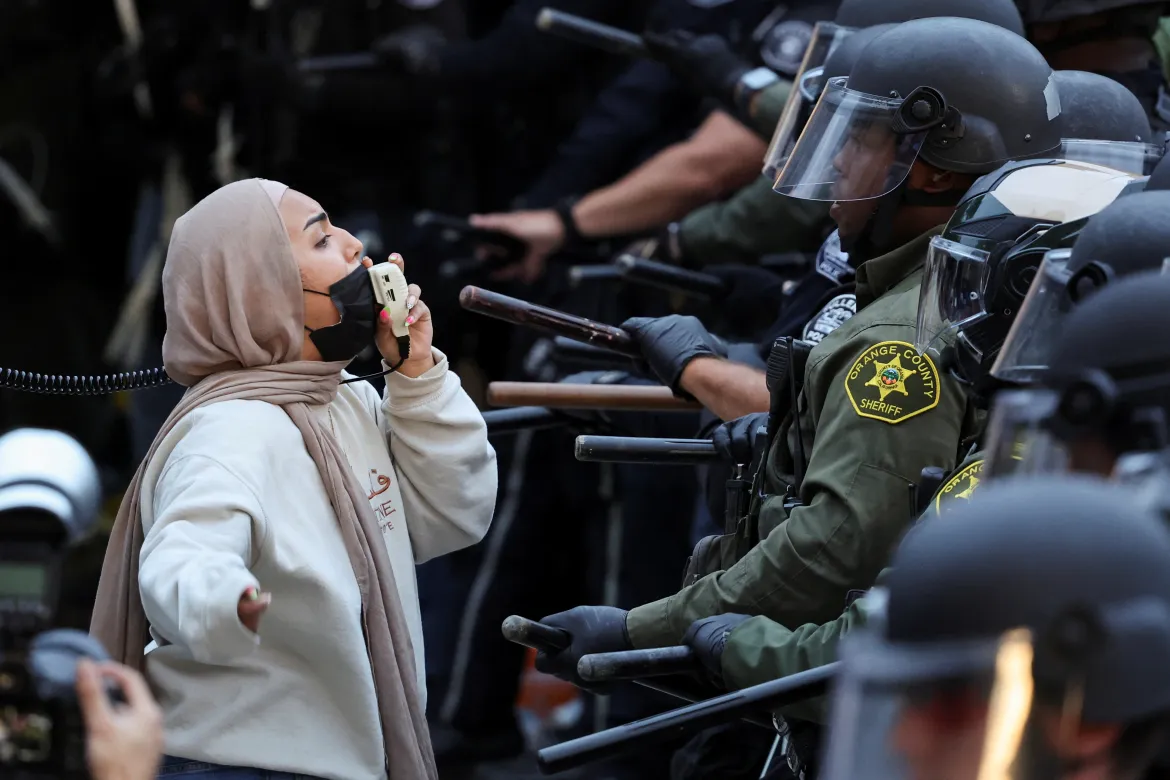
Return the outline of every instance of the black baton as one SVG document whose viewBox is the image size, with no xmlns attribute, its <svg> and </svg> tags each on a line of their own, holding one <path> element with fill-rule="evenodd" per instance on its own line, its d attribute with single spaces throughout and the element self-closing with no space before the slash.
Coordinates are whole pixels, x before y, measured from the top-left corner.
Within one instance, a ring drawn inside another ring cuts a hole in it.
<svg viewBox="0 0 1170 780">
<path fill-rule="evenodd" d="M 526 406 L 486 411 L 482 413 L 489 435 L 498 435 L 514 433 L 524 430 L 538 430 L 564 426 L 570 421 L 566 418 L 542 407 Z"/>
<path fill-rule="evenodd" d="M 708 439 L 679 439 L 583 435 L 577 437 L 575 444 L 575 456 L 578 461 L 588 462 L 636 463 L 667 465 L 695 465 L 718 461 L 721 457 L 717 452 L 712 441 Z"/>
<path fill-rule="evenodd" d="M 587 682 L 602 682 L 695 673 L 701 671 L 701 664 L 691 647 L 679 646 L 662 648 L 582 655 L 577 668 L 578 675 Z"/>
<path fill-rule="evenodd" d="M 724 281 L 716 276 L 680 268 L 669 264 L 625 254 L 617 258 L 614 265 L 618 268 L 623 278 L 627 280 L 706 299 L 718 299 L 726 296 L 728 288 Z"/>
<path fill-rule="evenodd" d="M 651 57 L 650 53 L 641 36 L 618 28 L 600 23 L 589 19 L 546 7 L 537 16 L 536 25 L 541 31 L 612 53 L 634 57 Z"/>
</svg>

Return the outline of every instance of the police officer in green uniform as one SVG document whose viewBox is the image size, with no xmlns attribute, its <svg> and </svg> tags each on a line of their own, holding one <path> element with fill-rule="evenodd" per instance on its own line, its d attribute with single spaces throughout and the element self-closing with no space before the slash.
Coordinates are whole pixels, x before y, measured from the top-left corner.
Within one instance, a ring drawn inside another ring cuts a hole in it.
<svg viewBox="0 0 1170 780">
<path fill-rule="evenodd" d="M 932 240 L 919 301 L 915 341 L 916 349 L 931 355 L 942 370 L 964 385 L 980 409 L 991 390 L 990 371 L 1047 249 L 1073 243 L 1089 217 L 1139 177 L 1069 161 L 1037 160 L 1009 164 L 982 178 L 968 192 L 943 234 Z M 701 619 L 691 626 L 683 640 L 697 652 L 713 680 L 731 688 L 746 687 L 833 661 L 839 637 L 864 621 L 870 600 L 860 597 L 833 621 L 790 629 L 767 618 L 730 614 Z M 937 514 L 970 500 L 983 482 L 984 453 L 973 443 L 970 453 L 937 490 L 919 484 L 918 495 Z M 818 705 L 791 709 L 790 713 L 818 720 L 823 714 Z M 1124 159 L 1127 142 L 1112 144 L 1114 156 Z M 1081 125 L 1084 135 L 1105 134 Z M 1074 193 L 1079 197 L 1053 198 L 1059 192 Z M 1079 124 L 1074 117 L 1066 115 L 1067 124 Z"/>
<path fill-rule="evenodd" d="M 858 313 L 809 353 L 798 406 L 781 427 L 757 476 L 751 510 L 723 551 L 725 565 L 672 597 L 630 611 L 584 606 L 545 619 L 574 637 L 566 651 L 538 655 L 538 667 L 576 682 L 577 659 L 588 653 L 677 644 L 695 619 L 730 612 L 752 612 L 793 626 L 839 616 L 849 590 L 871 586 L 897 538 L 914 517 L 909 491 L 925 465 L 954 466 L 963 440 L 974 432 L 976 422 L 962 389 L 913 347 L 915 313 L 927 247 L 974 179 L 1012 159 L 1053 152 L 1060 144 L 1059 100 L 1049 68 L 1032 46 L 1015 34 L 982 22 L 945 18 L 906 22 L 878 38 L 863 52 L 848 80 L 829 82 L 779 181 L 780 189 L 796 197 L 830 200 L 843 243 L 863 261 L 857 272 Z M 710 360 L 695 359 L 688 369 Z"/>
<path fill-rule="evenodd" d="M 762 136 L 773 138 L 763 176 L 725 201 L 713 203 L 696 210 L 667 230 L 666 259 L 685 264 L 755 263 L 762 254 L 808 250 L 817 246 L 830 225 L 824 203 L 776 198 L 772 191 L 779 154 L 787 152 L 804 124 L 797 119 L 804 101 L 803 119 L 817 100 L 825 76 L 847 75 L 861 47 L 853 45 L 836 52 L 857 29 L 930 17 L 950 16 L 982 20 L 1023 35 L 1024 25 L 1012 0 L 843 0 L 832 23 L 818 25 L 799 73 L 790 81 L 739 65 L 740 79 L 731 81 L 734 93 L 723 99 L 740 107 L 737 114 Z M 679 67 L 714 68 L 711 58 L 696 56 L 680 63 Z M 711 46 L 711 41 L 696 39 L 694 44 Z"/>
<path fill-rule="evenodd" d="M 993 485 L 950 515 L 918 526 L 900 543 L 872 624 L 842 641 L 842 668 L 836 681 L 824 770 L 824 780 L 999 778 L 1042 780 L 1081 778 L 1131 780 L 1150 768 L 1170 731 L 1170 537 L 1162 521 L 1115 486 L 1089 478 L 1046 478 Z"/>
</svg>

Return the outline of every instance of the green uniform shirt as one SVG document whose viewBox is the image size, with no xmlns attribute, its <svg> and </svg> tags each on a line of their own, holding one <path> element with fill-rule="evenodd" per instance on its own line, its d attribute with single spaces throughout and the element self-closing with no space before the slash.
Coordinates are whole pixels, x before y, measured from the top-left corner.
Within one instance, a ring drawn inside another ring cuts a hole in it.
<svg viewBox="0 0 1170 780">
<path fill-rule="evenodd" d="M 871 587 L 899 537 L 912 520 L 911 485 L 916 485 L 925 466 L 953 469 L 963 437 L 976 425 L 962 389 L 913 348 L 921 270 L 930 238 L 942 231 L 940 227 L 888 254 L 865 263 L 857 270 L 858 313 L 811 350 L 797 414 L 808 464 L 798 495 L 804 505 L 785 510 L 785 495 L 792 480 L 796 436 L 790 413 L 768 454 L 759 487 L 766 498 L 753 502 L 752 513 L 760 542 L 728 570 L 709 575 L 669 598 L 630 610 L 626 623 L 632 643 L 639 648 L 677 645 L 694 619 L 726 613 L 763 615 L 785 625 L 820 624 L 840 616 L 848 591 Z"/>
<path fill-rule="evenodd" d="M 728 637 L 722 653 L 722 676 L 729 690 L 742 689 L 824 665 L 837 660 L 837 650 L 840 637 L 857 627 L 865 625 L 870 601 L 863 596 L 852 602 L 842 614 L 832 621 L 821 624 L 806 624 L 792 630 L 766 617 L 755 617 L 738 626 Z M 944 481 L 930 503 L 927 514 L 946 511 L 948 506 L 968 500 L 981 483 L 979 477 L 984 461 L 983 452 L 978 452 L 966 458 Z M 817 699 L 783 710 L 784 714 L 816 722 L 824 722 L 824 699 Z M 879 573 L 876 584 L 880 586 L 890 568 Z"/>
<path fill-rule="evenodd" d="M 763 175 L 724 201 L 714 202 L 693 211 L 680 222 L 679 242 L 687 261 L 699 264 L 757 263 L 760 256 L 788 252 L 816 252 L 831 226 L 828 215 L 829 203 L 796 199 L 780 195 L 772 190 L 773 182 Z M 770 140 L 792 87 L 790 82 L 781 80 L 762 90 L 754 100 L 750 126 L 765 139 Z"/>
<path fill-rule="evenodd" d="M 829 203 L 796 199 L 775 193 L 772 188 L 772 181 L 761 175 L 726 201 L 713 202 L 691 212 L 679 223 L 679 243 L 686 261 L 691 264 L 713 265 L 734 263 L 756 264 L 761 256 L 786 252 L 816 252 L 831 224 L 828 217 Z"/>
</svg>

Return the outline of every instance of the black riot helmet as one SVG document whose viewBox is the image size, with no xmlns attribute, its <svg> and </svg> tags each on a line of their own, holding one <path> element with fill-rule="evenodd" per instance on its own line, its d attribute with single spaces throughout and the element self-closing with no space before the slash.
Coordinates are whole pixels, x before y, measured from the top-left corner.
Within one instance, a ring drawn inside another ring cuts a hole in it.
<svg viewBox="0 0 1170 780">
<path fill-rule="evenodd" d="M 1145 271 L 1161 271 L 1170 252 L 1170 192 L 1148 191 L 1121 196 L 1090 218 L 1070 249 L 1055 249 L 1046 254 L 1006 340 L 991 370 L 992 376 L 1003 382 L 1026 384 L 1042 379 L 1051 362 L 1052 350 L 1069 314 L 1084 300 L 1116 279 Z"/>
<path fill-rule="evenodd" d="M 1170 160 L 1164 156 L 1155 166 L 1153 170 L 1150 174 L 1144 188 L 1144 191 L 1161 191 L 1170 190 Z"/>
<path fill-rule="evenodd" d="M 1047 250 L 1072 246 L 1089 218 L 1107 206 L 1139 176 L 1073 160 L 1034 160 L 1011 163 L 981 178 L 970 188 L 942 233 L 931 240 L 920 289 L 915 342 L 920 352 L 932 351 L 953 375 L 974 386 L 980 400 L 996 385 L 989 374 Z"/>
<path fill-rule="evenodd" d="M 941 171 L 968 174 L 989 173 L 1010 160 L 1058 154 L 1061 138 L 1060 103 L 1052 72 L 1035 48 L 1014 33 L 984 22 L 953 18 L 934 18 L 904 22 L 875 39 L 862 51 L 848 78 L 829 81 L 797 145 L 777 178 L 776 191 L 803 199 L 832 201 L 844 249 L 863 258 L 889 248 L 892 220 L 902 205 L 954 205 L 960 193 L 931 194 L 908 188 L 907 178 L 918 159 Z"/>
<path fill-rule="evenodd" d="M 765 159 L 763 174 L 774 181 L 782 165 L 809 116 L 826 82 L 833 77 L 848 76 L 860 51 L 876 36 L 871 30 L 916 19 L 940 17 L 953 17 L 980 20 L 1024 36 L 1024 26 L 1013 0 L 843 0 L 832 23 L 819 23 L 805 52 L 805 56 L 776 128 Z M 845 43 L 853 34 L 865 30 L 862 41 Z"/>
<path fill-rule="evenodd" d="M 1162 451 L 1170 447 L 1170 342 L 1161 336 L 1170 330 L 1170 278 L 1158 271 L 1147 271 L 1116 281 L 1081 303 L 1065 318 L 1062 329 L 1054 335 L 1050 365 L 1038 388 L 1032 390 L 1029 409 L 1015 409 L 1010 431 L 1000 413 L 992 426 L 997 441 L 1006 441 L 1005 434 L 1011 434 L 1022 458 L 1020 469 L 1033 473 L 1088 471 L 1110 474 L 1119 457 L 1134 453 Z"/>
<path fill-rule="evenodd" d="M 888 23 L 899 23 L 919 19 L 946 16 L 982 20 L 1024 36 L 1024 25 L 1019 11 L 1013 2 L 989 2 L 985 0 L 842 0 L 834 20 L 836 24 L 847 27 L 861 28 Z"/>
<path fill-rule="evenodd" d="M 1058 70 L 1054 76 L 1061 102 L 1064 157 L 1098 164 L 1143 175 L 1149 174 L 1162 157 L 1164 148 L 1153 143 L 1154 135 L 1144 108 L 1134 94 L 1118 82 L 1105 76 L 1082 71 Z"/>
<path fill-rule="evenodd" d="M 1097 479 L 1048 478 L 988 485 L 948 514 L 921 522 L 908 533 L 893 556 L 892 569 L 878 595 L 877 619 L 843 637 L 822 776 L 825 780 L 1001 778 L 1012 780 L 1052 780 L 1089 767 L 1106 769 L 1099 777 L 1133 778 L 1152 761 L 1170 727 L 1170 593 L 1170 536 L 1161 518 L 1131 500 L 1127 492 Z"/>
</svg>

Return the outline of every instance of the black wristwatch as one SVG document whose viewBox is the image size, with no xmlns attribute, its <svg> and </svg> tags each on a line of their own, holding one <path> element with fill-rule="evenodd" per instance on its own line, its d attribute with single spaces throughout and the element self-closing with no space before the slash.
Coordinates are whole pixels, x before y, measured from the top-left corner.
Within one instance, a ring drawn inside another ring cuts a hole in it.
<svg viewBox="0 0 1170 780">
<path fill-rule="evenodd" d="M 553 210 L 561 221 L 564 231 L 564 239 L 563 246 L 567 247 L 579 245 L 585 241 L 578 228 L 572 209 L 581 198 L 575 196 L 569 196 L 560 200 L 553 206 Z"/>
</svg>

